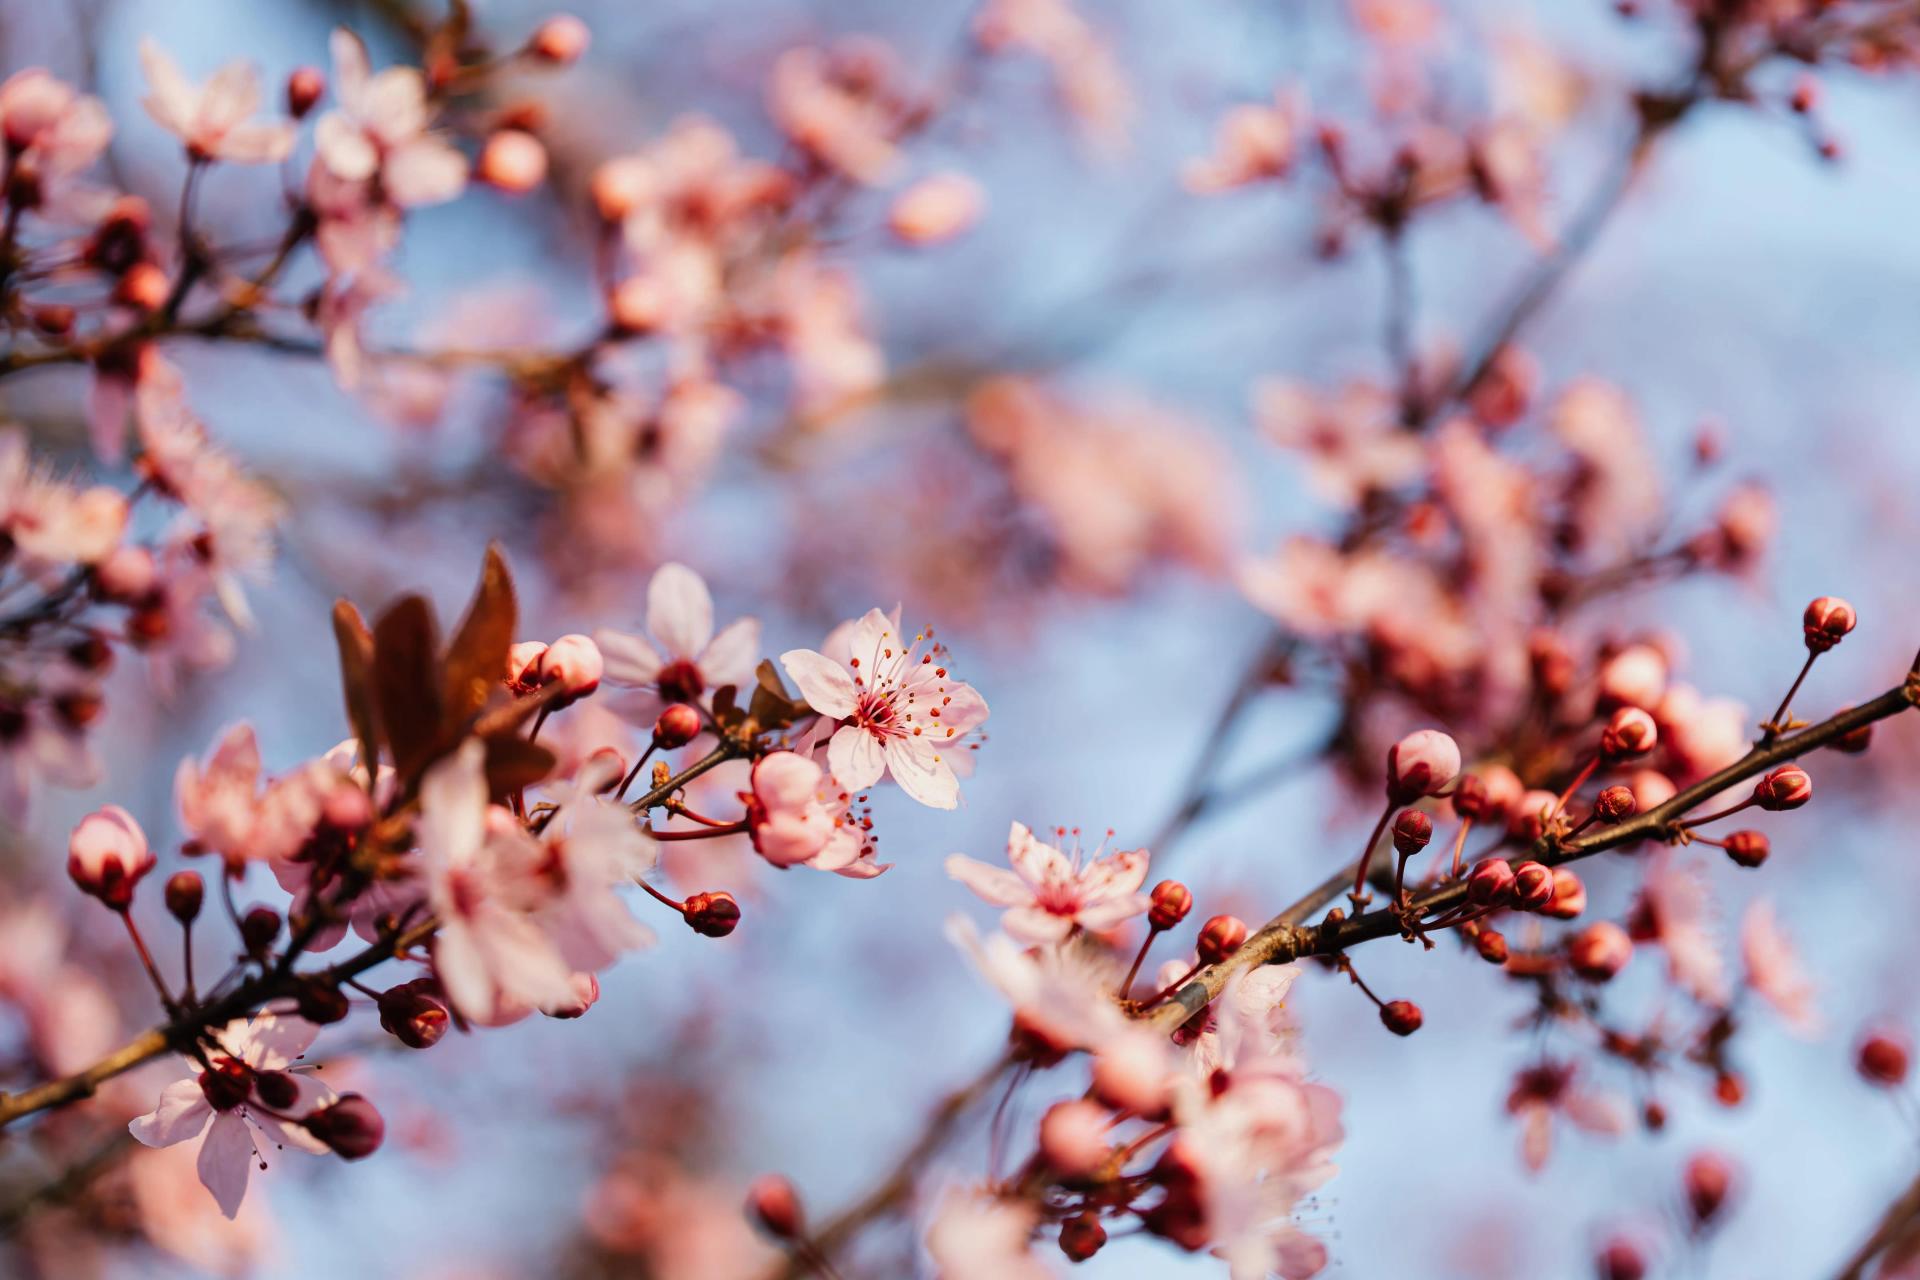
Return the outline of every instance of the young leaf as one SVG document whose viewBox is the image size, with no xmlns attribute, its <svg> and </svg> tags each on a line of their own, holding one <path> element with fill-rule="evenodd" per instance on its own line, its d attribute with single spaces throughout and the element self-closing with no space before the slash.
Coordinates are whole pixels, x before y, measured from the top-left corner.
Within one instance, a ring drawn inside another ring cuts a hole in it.
<svg viewBox="0 0 1920 1280">
<path fill-rule="evenodd" d="M 430 604 L 423 598 L 412 594 L 396 602 L 381 615 L 374 625 L 374 680 L 381 720 L 395 767 L 404 783 L 409 782 L 437 755 L 442 744 L 441 673 L 437 653 L 437 634 Z"/>
<path fill-rule="evenodd" d="M 517 622 L 517 606 L 511 575 L 497 545 L 488 546 L 479 583 L 466 613 L 449 646 L 446 661 L 446 685 L 443 732 L 448 740 L 456 739 L 485 704 L 489 693 L 502 681 Z"/>
<path fill-rule="evenodd" d="M 335 601 L 332 617 L 340 661 L 343 694 L 348 721 L 358 742 L 363 762 L 371 779 L 377 771 L 379 741 L 375 694 L 372 680 L 374 641 L 360 613 L 348 600 Z"/>
</svg>

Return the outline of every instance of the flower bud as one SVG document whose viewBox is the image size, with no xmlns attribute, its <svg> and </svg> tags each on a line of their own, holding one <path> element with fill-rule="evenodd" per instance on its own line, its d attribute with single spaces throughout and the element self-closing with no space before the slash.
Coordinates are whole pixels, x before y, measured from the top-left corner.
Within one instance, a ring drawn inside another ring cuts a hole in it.
<svg viewBox="0 0 1920 1280">
<path fill-rule="evenodd" d="M 546 179 L 548 168 L 548 154 L 544 145 L 532 134 L 520 129 L 499 129 L 489 136 L 476 163 L 475 174 L 479 180 L 510 194 L 522 194 L 533 189 Z"/>
<path fill-rule="evenodd" d="M 384 1121 L 375 1107 L 359 1093 L 344 1093 L 332 1104 L 312 1113 L 302 1122 L 307 1131 L 344 1159 L 357 1160 L 371 1155 L 379 1148 L 384 1136 Z"/>
<path fill-rule="evenodd" d="M 1191 891 L 1183 883 L 1173 880 L 1163 880 L 1151 890 L 1148 918 L 1150 928 L 1156 932 L 1167 931 L 1179 925 L 1190 913 L 1193 903 Z"/>
<path fill-rule="evenodd" d="M 422 981 L 416 980 L 392 988 L 382 993 L 377 1001 L 381 1026 L 403 1044 L 414 1049 L 427 1049 L 442 1040 L 450 1024 L 450 1015 L 445 1005 L 424 990 Z"/>
<path fill-rule="evenodd" d="M 289 1073 L 282 1071 L 262 1071 L 255 1073 L 253 1081 L 254 1092 L 263 1104 L 276 1111 L 285 1112 L 297 1104 L 299 1099 L 299 1088 L 297 1080 Z"/>
<path fill-rule="evenodd" d="M 1668 679 L 1668 663 L 1661 651 L 1649 644 L 1635 644 L 1622 649 L 1602 666 L 1599 678 L 1599 697 L 1602 710 L 1632 707 L 1650 710 L 1657 705 L 1665 691 Z"/>
<path fill-rule="evenodd" d="M 1432 820 L 1423 812 L 1407 808 L 1399 814 L 1392 826 L 1393 843 L 1397 851 L 1404 856 L 1411 857 L 1425 848 L 1432 838 Z"/>
<path fill-rule="evenodd" d="M 1387 766 L 1387 794 L 1395 804 L 1405 804 L 1424 796 L 1436 794 L 1446 788 L 1460 771 L 1461 759 L 1457 744 L 1448 734 L 1435 730 L 1422 730 L 1405 736 L 1389 750 Z"/>
<path fill-rule="evenodd" d="M 1456 812 L 1463 818 L 1494 823 L 1503 823 L 1525 793 L 1525 788 L 1516 774 L 1505 766 L 1493 765 L 1461 777 L 1451 800 Z"/>
<path fill-rule="evenodd" d="M 1469 900 L 1476 906 L 1489 907 L 1505 903 L 1515 891 L 1515 871 L 1503 858 L 1489 857 L 1475 863 L 1468 873 L 1467 892 Z"/>
<path fill-rule="evenodd" d="M 1874 728 L 1873 724 L 1864 724 L 1832 740 L 1828 745 L 1833 749 L 1849 754 L 1861 754 L 1868 750 L 1871 744 Z"/>
<path fill-rule="evenodd" d="M 291 72 L 286 82 L 285 97 L 288 114 L 296 120 L 304 118 L 313 108 L 324 94 L 327 83 L 322 72 L 312 66 L 302 66 Z"/>
<path fill-rule="evenodd" d="M 1630 776 L 1629 783 L 1634 798 L 1636 811 L 1647 811 L 1664 803 L 1678 793 L 1678 788 L 1665 774 L 1653 769 L 1638 769 Z"/>
<path fill-rule="evenodd" d="M 1423 1016 L 1419 1007 L 1413 1002 L 1404 1000 L 1395 1000 L 1385 1003 L 1380 1010 L 1380 1017 L 1384 1026 L 1396 1035 L 1409 1037 L 1423 1025 Z"/>
<path fill-rule="evenodd" d="M 748 1188 L 746 1206 L 747 1214 L 757 1226 L 775 1239 L 789 1241 L 800 1239 L 804 1231 L 804 1212 L 795 1187 L 785 1176 L 769 1173 L 755 1178 Z"/>
<path fill-rule="evenodd" d="M 688 925 L 696 932 L 708 937 L 721 938 L 730 935 L 735 929 L 741 917 L 741 911 L 734 897 L 725 891 L 700 892 L 689 896 L 685 904 L 685 918 Z"/>
<path fill-rule="evenodd" d="M 280 915 L 270 907 L 260 905 L 249 909 L 241 921 L 242 941 L 249 954 L 257 956 L 265 953 L 271 946 L 279 934 L 282 922 Z"/>
<path fill-rule="evenodd" d="M 1109 1113 L 1097 1103 L 1083 1098 L 1054 1104 L 1044 1115 L 1039 1126 L 1039 1151 L 1053 1170 L 1066 1179 L 1090 1178 L 1099 1172 L 1112 1154 L 1107 1139 Z"/>
<path fill-rule="evenodd" d="M 516 694 L 530 692 L 539 685 L 537 675 L 539 662 L 548 647 L 543 641 L 522 641 L 512 645 L 509 650 L 504 678 Z"/>
<path fill-rule="evenodd" d="M 655 199 L 659 192 L 660 181 L 649 162 L 637 156 L 616 158 L 600 164 L 592 174 L 589 183 L 589 192 L 602 219 L 610 223 L 618 223 L 641 206 Z"/>
<path fill-rule="evenodd" d="M 1683 1184 L 1688 1207 L 1697 1226 L 1704 1226 L 1720 1212 L 1732 1191 L 1735 1171 L 1729 1160 L 1717 1152 L 1696 1153 L 1686 1164 L 1683 1175 Z"/>
<path fill-rule="evenodd" d="M 203 881 L 199 874 L 190 870 L 182 870 L 170 876 L 164 887 L 164 899 L 168 911 L 183 925 L 193 923 L 200 911 L 204 896 Z"/>
<path fill-rule="evenodd" d="M 317 980 L 300 982 L 294 993 L 297 1009 L 301 1017 L 317 1025 L 327 1025 L 344 1020 L 350 1012 L 350 1000 L 339 988 Z M 247 920 L 253 919 L 250 912 Z"/>
<path fill-rule="evenodd" d="M 1836 597 L 1823 596 L 1815 599 L 1807 607 L 1803 615 L 1804 635 L 1807 648 L 1814 653 L 1823 653 L 1837 645 L 1857 624 L 1857 616 L 1852 606 L 1844 600 Z"/>
<path fill-rule="evenodd" d="M 159 266 L 149 262 L 139 262 L 130 267 L 121 277 L 113 291 L 113 300 L 120 305 L 147 312 L 156 311 L 165 304 L 172 286 L 165 273 Z"/>
<path fill-rule="evenodd" d="M 1548 815 L 1554 811 L 1558 803 L 1558 797 L 1555 793 L 1534 788 L 1525 792 L 1509 818 L 1508 833 L 1528 842 L 1539 840 L 1546 828 Z"/>
<path fill-rule="evenodd" d="M 76 886 L 113 910 L 125 911 L 131 903 L 137 882 L 153 868 L 156 860 L 137 821 L 121 806 L 108 805 L 82 819 L 70 835 L 68 871 Z"/>
<path fill-rule="evenodd" d="M 1647 1261 L 1641 1249 L 1631 1241 L 1617 1236 L 1602 1247 L 1596 1259 L 1596 1269 L 1598 1280 L 1643 1280 L 1647 1273 Z"/>
<path fill-rule="evenodd" d="M 1584 912 L 1587 904 L 1586 890 L 1583 883 L 1577 874 L 1565 868 L 1555 868 L 1552 872 L 1552 895 L 1546 906 L 1541 909 L 1542 913 L 1553 918 L 1565 920 L 1576 918 Z"/>
<path fill-rule="evenodd" d="M 586 635 L 570 634 L 557 639 L 540 654 L 529 674 L 532 683 L 542 686 L 557 682 L 563 689 L 563 697 L 553 705 L 562 706 L 593 693 L 597 688 L 603 673 L 603 659 L 597 645 Z"/>
<path fill-rule="evenodd" d="M 1895 1089 L 1904 1083 L 1909 1070 L 1910 1050 L 1905 1038 L 1888 1031 L 1872 1031 L 1860 1041 L 1856 1053 L 1856 1068 L 1863 1079 L 1874 1085 Z"/>
<path fill-rule="evenodd" d="M 1765 775 L 1756 786 L 1753 799 L 1763 810 L 1782 811 L 1798 808 L 1811 800 L 1813 785 L 1810 777 L 1804 769 L 1795 764 L 1785 764 Z"/>
<path fill-rule="evenodd" d="M 571 979 L 573 998 L 565 1002 L 541 1007 L 541 1012 L 546 1016 L 561 1020 L 568 1020 L 580 1018 L 599 1000 L 601 991 L 597 976 L 590 972 L 576 972 Z"/>
<path fill-rule="evenodd" d="M 653 730 L 653 738 L 655 745 L 664 750 L 676 749 L 692 741 L 702 730 L 702 722 L 698 711 L 692 706 L 685 703 L 673 703 L 666 707 L 659 716 Z"/>
<path fill-rule="evenodd" d="M 1634 791 L 1629 786 L 1616 784 L 1603 789 L 1595 799 L 1595 812 L 1603 822 L 1617 822 L 1635 813 L 1638 806 Z"/>
<path fill-rule="evenodd" d="M 1600 751 L 1603 758 L 1614 761 L 1649 753 L 1658 742 L 1658 731 L 1652 716 L 1638 707 L 1623 707 L 1614 713 L 1600 738 Z"/>
<path fill-rule="evenodd" d="M 1633 944 L 1625 931 L 1611 921 L 1598 921 L 1588 926 L 1573 938 L 1568 947 L 1568 963 L 1579 977 L 1595 982 L 1609 981 L 1628 963 L 1633 951 Z"/>
<path fill-rule="evenodd" d="M 1513 878 L 1512 890 L 1516 907 L 1521 910 L 1538 911 L 1550 904 L 1554 894 L 1554 876 L 1551 869 L 1538 862 L 1526 861 L 1512 868 Z"/>
<path fill-rule="evenodd" d="M 93 567 L 93 587 L 96 595 L 113 603 L 132 604 L 142 600 L 152 593 L 158 576 L 154 559 L 150 549 L 135 545 L 122 545 L 111 552 Z"/>
<path fill-rule="evenodd" d="M 1731 860 L 1742 867 L 1754 868 L 1764 864 L 1770 852 L 1770 842 L 1767 836 L 1758 830 L 1745 829 L 1731 833 L 1724 841 L 1726 852 Z"/>
<path fill-rule="evenodd" d="M 35 327 L 49 336 L 62 337 L 70 332 L 76 318 L 75 308 L 65 304 L 44 304 L 34 307 L 31 313 L 31 320 Z"/>
<path fill-rule="evenodd" d="M 961 236 L 978 222 L 985 204 L 985 195 L 977 182 L 959 173 L 942 173 L 919 180 L 896 197 L 889 211 L 888 226 L 895 236 L 907 245 L 922 246 L 938 244 Z"/>
<path fill-rule="evenodd" d="M 1211 917 L 1202 927 L 1195 946 L 1202 964 L 1215 965 L 1237 951 L 1247 938 L 1249 930 L 1245 922 L 1234 916 L 1224 914 Z"/>
<path fill-rule="evenodd" d="M 571 14 L 560 13 L 547 18 L 532 34 L 526 47 L 531 56 L 550 64 L 564 66 L 577 61 L 585 52 L 592 40 L 587 24 Z"/>
<path fill-rule="evenodd" d="M 1474 934 L 1474 944 L 1480 957 L 1490 963 L 1503 966 L 1509 957 L 1509 947 L 1504 935 L 1493 929 L 1481 928 Z"/>
<path fill-rule="evenodd" d="M 1083 1262 L 1093 1257 L 1107 1242 L 1107 1233 L 1096 1215 L 1091 1212 L 1082 1212 L 1065 1220 L 1060 1227 L 1058 1242 L 1063 1254 L 1073 1262 Z"/>
</svg>

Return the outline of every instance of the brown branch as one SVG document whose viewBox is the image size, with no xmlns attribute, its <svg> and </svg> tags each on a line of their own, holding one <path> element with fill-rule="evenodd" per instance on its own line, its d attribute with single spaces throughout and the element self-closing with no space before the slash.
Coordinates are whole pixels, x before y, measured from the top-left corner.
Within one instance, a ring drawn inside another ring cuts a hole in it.
<svg viewBox="0 0 1920 1280">
<path fill-rule="evenodd" d="M 1836 1280 L 1861 1280 L 1869 1263 L 1883 1251 L 1901 1239 L 1911 1237 L 1920 1222 L 1920 1178 L 1916 1178 L 1900 1196 L 1892 1202 L 1882 1215 L 1874 1230 L 1836 1274 Z"/>
</svg>

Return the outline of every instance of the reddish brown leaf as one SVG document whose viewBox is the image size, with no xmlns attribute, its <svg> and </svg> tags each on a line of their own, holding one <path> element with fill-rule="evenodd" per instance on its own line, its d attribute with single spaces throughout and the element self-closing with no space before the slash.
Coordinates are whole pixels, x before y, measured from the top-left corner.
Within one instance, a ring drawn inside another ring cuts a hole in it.
<svg viewBox="0 0 1920 1280">
<path fill-rule="evenodd" d="M 371 778 L 378 765 L 379 734 L 372 674 L 374 645 L 373 638 L 358 610 L 348 600 L 340 599 L 334 604 L 332 620 L 339 653 L 342 685 L 346 714 Z"/>
<path fill-rule="evenodd" d="M 431 607 L 423 597 L 412 595 L 401 598 L 381 615 L 374 625 L 374 682 L 382 724 L 393 761 L 403 783 L 411 783 L 443 747 L 441 704 L 442 681 L 437 652 L 437 634 Z"/>
<path fill-rule="evenodd" d="M 449 646 L 446 658 L 446 684 L 443 733 L 448 742 L 456 739 L 485 704 L 489 695 L 503 678 L 517 623 L 516 597 L 510 573 L 497 545 L 489 545 L 476 591 L 466 613 Z"/>
<path fill-rule="evenodd" d="M 486 738 L 486 774 L 492 797 L 497 800 L 545 780 L 555 767 L 556 757 L 549 749 L 515 735 Z"/>
</svg>

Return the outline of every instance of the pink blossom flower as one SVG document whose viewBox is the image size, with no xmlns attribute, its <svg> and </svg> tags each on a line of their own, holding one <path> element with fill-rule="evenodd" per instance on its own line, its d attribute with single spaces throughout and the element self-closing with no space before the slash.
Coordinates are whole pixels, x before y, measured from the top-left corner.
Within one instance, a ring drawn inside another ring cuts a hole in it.
<svg viewBox="0 0 1920 1280">
<path fill-rule="evenodd" d="M 1522 1155 L 1527 1168 L 1536 1172 L 1544 1166 L 1550 1152 L 1553 1118 L 1558 1114 L 1578 1128 L 1593 1134 L 1614 1135 L 1624 1133 L 1628 1121 L 1618 1099 L 1585 1090 L 1578 1082 L 1574 1065 L 1547 1061 L 1518 1073 L 1505 1107 L 1522 1125 Z"/>
<path fill-rule="evenodd" d="M 182 761 L 175 775 L 175 792 L 185 830 L 201 847 L 221 855 L 234 868 L 259 855 L 256 835 L 261 813 L 261 759 L 254 730 L 242 722 L 227 729 L 204 765 L 190 758 Z"/>
<path fill-rule="evenodd" d="M 860 183 L 881 182 L 898 161 L 894 140 L 900 110 L 887 93 L 887 82 L 894 74 L 888 50 L 869 40 L 831 52 L 811 47 L 792 48 L 779 56 L 773 67 L 768 94 L 770 112 L 777 126 L 795 143 L 822 162 Z"/>
<path fill-rule="evenodd" d="M 1751 903 L 1742 918 L 1741 947 L 1747 985 L 1771 1005 L 1795 1035 L 1810 1038 L 1819 1033 L 1820 1021 L 1815 1001 L 1816 989 L 1808 978 L 1793 946 L 1780 927 L 1772 902 L 1761 898 Z"/>
<path fill-rule="evenodd" d="M 842 788 L 833 785 L 818 763 L 793 751 L 775 751 L 764 756 L 753 764 L 748 792 L 741 794 L 747 808 L 748 831 L 755 851 L 777 867 L 804 865 L 854 878 L 872 878 L 892 866 L 876 862 L 874 845 L 866 830 L 867 823 L 851 814 L 851 796 Z"/>
<path fill-rule="evenodd" d="M 190 156 L 197 161 L 224 161 L 246 164 L 279 162 L 290 153 L 296 137 L 292 122 L 247 123 L 260 104 L 260 90 L 255 69 L 239 61 L 226 64 L 201 87 L 194 86 L 155 40 L 143 37 L 139 53 L 150 91 L 142 103 L 155 120 L 182 140 Z"/>
<path fill-rule="evenodd" d="M 80 491 L 51 477 L 46 467 L 33 459 L 24 434 L 18 428 L 0 428 L 0 527 L 10 539 L 18 561 L 30 574 L 74 564 L 97 564 L 119 549 L 128 519 L 128 503 L 118 491 L 102 485 Z"/>
<path fill-rule="evenodd" d="M 207 1276 L 238 1277 L 256 1273 L 269 1256 L 279 1234 L 259 1196 L 245 1201 L 232 1220 L 202 1192 L 196 1178 L 196 1153 L 189 1143 L 170 1147 L 136 1149 L 127 1160 L 128 1182 L 142 1232 L 151 1244 Z"/>
<path fill-rule="evenodd" d="M 996 1197 L 983 1193 L 956 1191 L 944 1198 L 926 1235 L 926 1248 L 934 1263 L 936 1280 L 1051 1280 L 1055 1273 L 1031 1253 L 1038 1224 L 1038 1209 L 1028 1201 Z"/>
<path fill-rule="evenodd" d="M 1635 941 L 1655 941 L 1666 951 L 1671 979 L 1704 1004 L 1723 1007 L 1728 997 L 1725 965 L 1710 927 L 1712 903 L 1702 871 L 1697 867 L 1684 865 L 1669 851 L 1662 851 L 1649 861 L 1630 929 Z"/>
<path fill-rule="evenodd" d="M 123 911 L 130 905 L 137 882 L 153 869 L 156 859 L 138 822 L 120 805 L 108 805 L 82 819 L 69 836 L 68 874 L 80 888 L 114 909 Z"/>
<path fill-rule="evenodd" d="M 0 134 L 9 150 L 12 178 L 7 198 L 22 205 L 60 211 L 71 177 L 92 164 L 106 148 L 114 126 L 102 101 L 80 93 L 42 68 L 26 68 L 0 83 Z"/>
<path fill-rule="evenodd" d="M 656 865 L 656 845 L 637 828 L 633 815 L 620 804 L 608 801 L 601 794 L 618 776 L 605 761 L 584 767 L 538 837 L 537 874 L 549 887 L 549 896 L 535 913 L 566 965 L 578 975 L 606 969 L 623 953 L 653 945 L 655 934 L 635 918 L 615 889 L 631 885 Z"/>
<path fill-rule="evenodd" d="M 1676 683 L 1669 686 L 1652 711 L 1677 776 L 1686 782 L 1701 778 L 1741 758 L 1748 751 L 1751 728 L 1746 706 L 1731 698 L 1706 698 L 1690 684 Z"/>
<path fill-rule="evenodd" d="M 924 633 L 908 643 L 899 635 L 897 622 L 874 608 L 861 619 L 849 637 L 850 655 L 841 661 L 811 649 L 788 650 L 780 660 L 810 706 L 821 716 L 842 722 L 829 741 L 828 758 L 835 779 L 851 792 L 865 790 L 889 772 L 909 796 L 930 807 L 950 809 L 958 805 L 959 787 L 953 769 L 942 753 L 961 749 L 967 736 L 988 717 L 988 705 L 972 687 L 950 677 L 943 646 L 920 647 L 930 639 Z"/>
<path fill-rule="evenodd" d="M 1096 932 L 1147 911 L 1148 898 L 1139 891 L 1147 875 L 1149 856 L 1146 850 L 1119 851 L 1096 859 L 1083 867 L 1077 854 L 1070 860 L 1058 847 L 1039 841 L 1025 825 L 1014 821 L 1008 839 L 1008 857 L 1012 872 L 955 853 L 946 860 L 947 873 L 991 904 L 1007 908 L 1001 927 L 1018 940 L 1039 944 L 1063 941 L 1076 927 Z"/>
<path fill-rule="evenodd" d="M 656 570 L 648 586 L 647 629 L 652 638 L 602 629 L 593 636 L 603 656 L 605 678 L 614 683 L 648 690 L 653 695 L 634 707 L 635 719 L 651 722 L 664 702 L 702 703 L 710 690 L 729 685 L 744 690 L 752 684 L 760 643 L 760 623 L 754 618 L 737 619 L 715 634 L 712 598 L 704 581 L 694 570 L 672 561 Z"/>
<path fill-rule="evenodd" d="M 1182 171 L 1185 188 L 1197 194 L 1211 194 L 1266 180 L 1286 178 L 1294 161 L 1296 138 L 1305 114 L 1305 101 L 1300 93 L 1283 90 L 1276 94 L 1273 105 L 1243 104 L 1230 109 L 1217 126 L 1212 154 L 1189 162 Z"/>
<path fill-rule="evenodd" d="M 1397 488 L 1418 476 L 1426 458 L 1420 442 L 1399 423 L 1397 399 L 1386 389 L 1369 383 L 1350 383 L 1335 393 L 1322 393 L 1294 380 L 1274 378 L 1262 380 L 1254 389 L 1254 418 L 1262 433 L 1281 447 L 1297 450 L 1306 455 L 1310 485 L 1322 499 L 1342 507 L 1354 507 L 1369 493 Z"/>
<path fill-rule="evenodd" d="M 1123 146 L 1134 110 L 1130 91 L 1112 50 L 1085 18 L 1066 0 L 991 0 L 978 11 L 973 27 L 981 47 L 993 53 L 1024 52 L 1038 57 L 1050 67 L 1059 99 L 1091 143 L 1110 151 Z"/>
<path fill-rule="evenodd" d="M 334 176 L 352 183 L 377 178 L 386 199 L 403 208 L 440 203 L 456 197 L 466 185 L 467 162 L 459 152 L 442 139 L 429 133 L 430 111 L 424 75 L 414 67 L 390 67 L 374 75 L 363 43 L 350 31 L 338 27 L 329 39 L 334 63 L 333 81 L 339 106 L 321 117 L 315 128 L 316 154 Z"/>
<path fill-rule="evenodd" d="M 1002 932 L 983 938 L 970 920 L 957 914 L 948 921 L 945 934 L 1011 1006 L 1017 1031 L 1051 1052 L 1062 1054 L 1080 1049 L 1100 1054 L 1144 1033 L 1142 1028 L 1123 1014 L 1113 994 L 1120 972 L 1075 948 L 1053 946 L 1029 950 Z"/>
<path fill-rule="evenodd" d="M 301 1118 L 335 1101 L 332 1090 L 291 1067 L 317 1036 L 319 1027 L 302 1019 L 264 1011 L 230 1023 L 214 1037 L 222 1051 L 210 1056 L 211 1069 L 165 1087 L 154 1110 L 130 1122 L 129 1132 L 148 1147 L 165 1147 L 203 1136 L 196 1165 L 200 1178 L 229 1220 L 239 1212 L 253 1163 L 264 1160 L 254 1134 L 259 1131 L 275 1149 L 288 1147 L 321 1155 L 330 1149 L 301 1126 L 281 1117 Z M 270 1072 L 290 1082 L 295 1092 L 291 1106 L 266 1106 L 259 1101 L 259 1076 Z"/>
</svg>

